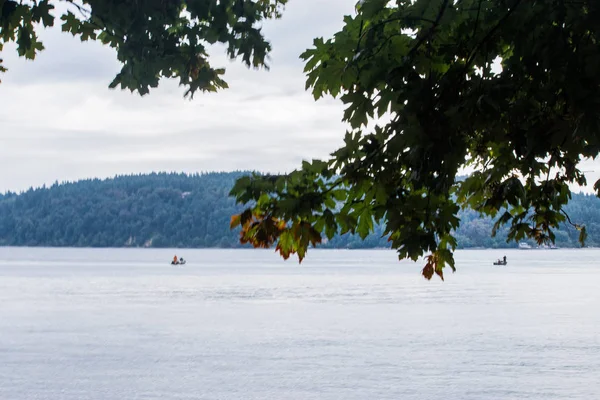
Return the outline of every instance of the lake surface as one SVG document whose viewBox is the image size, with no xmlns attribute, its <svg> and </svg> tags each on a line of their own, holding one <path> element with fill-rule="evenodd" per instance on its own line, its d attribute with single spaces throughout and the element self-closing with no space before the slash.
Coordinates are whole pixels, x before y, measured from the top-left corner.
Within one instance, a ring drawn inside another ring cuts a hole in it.
<svg viewBox="0 0 600 400">
<path fill-rule="evenodd" d="M 0 399 L 96 400 L 173 399 L 504 399 L 599 399 L 600 391 L 600 250 L 476 250 L 456 252 L 458 272 L 427 282 L 419 276 L 422 263 L 398 262 L 394 251 L 312 250 L 300 267 L 296 261 L 283 261 L 271 251 L 229 250 L 49 249 L 0 248 Z M 182 267 L 168 265 L 174 253 L 189 260 Z M 506 255 L 510 265 L 493 268 L 492 261 Z"/>
</svg>

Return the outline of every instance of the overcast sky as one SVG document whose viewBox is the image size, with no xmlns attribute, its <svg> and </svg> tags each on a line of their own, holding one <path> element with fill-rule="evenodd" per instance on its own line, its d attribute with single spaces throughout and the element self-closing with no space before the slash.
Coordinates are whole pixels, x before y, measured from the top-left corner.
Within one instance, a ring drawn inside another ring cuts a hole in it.
<svg viewBox="0 0 600 400">
<path fill-rule="evenodd" d="M 13 47 L 6 46 L 1 54 L 8 72 L 0 76 L 0 191 L 24 189 L 58 181 L 152 171 L 182 171 L 186 172 L 245 169 L 281 172 L 295 169 L 303 159 L 324 157 L 341 145 L 345 130 L 341 122 L 343 107 L 338 101 L 326 99 L 315 103 L 310 93 L 304 91 L 305 79 L 299 54 L 309 47 L 316 36 L 330 36 L 342 27 L 342 17 L 353 12 L 355 0 L 291 0 L 281 20 L 266 23 L 264 31 L 273 46 L 269 71 L 249 70 L 239 62 L 230 62 L 220 50 L 212 53 L 211 64 L 227 68 L 226 79 L 231 88 L 216 94 L 197 94 L 192 101 L 183 98 L 184 90 L 173 81 L 163 81 L 160 87 L 144 97 L 124 91 L 108 89 L 108 85 L 120 68 L 113 51 L 95 42 L 83 43 L 55 28 L 41 34 L 46 49 L 32 63 L 17 57 Z"/>
<path fill-rule="evenodd" d="M 46 49 L 32 62 L 17 57 L 13 46 L 6 46 L 1 55 L 9 71 L 0 77 L 0 191 L 17 191 L 58 181 L 156 171 L 180 171 L 187 172 L 246 169 L 276 172 L 289 171 L 299 166 L 302 159 L 322 158 L 341 145 L 346 127 L 341 123 L 343 108 L 339 101 L 327 99 L 314 102 L 310 93 L 304 91 L 305 79 L 299 54 L 312 45 L 313 37 L 329 37 L 341 28 L 343 16 L 353 13 L 355 0 L 291 0 L 281 20 L 266 22 L 264 31 L 273 46 L 269 71 L 248 70 L 239 62 L 229 62 L 222 51 L 213 52 L 211 60 L 213 66 L 227 66 L 226 80 L 231 87 L 216 94 L 197 94 L 192 101 L 183 98 L 184 89 L 172 81 L 163 81 L 160 87 L 144 97 L 124 91 L 108 89 L 108 85 L 120 68 L 113 50 L 94 42 L 83 43 L 55 28 L 41 33 Z M 589 162 L 581 169 L 596 170 L 594 164 Z M 587 177 L 593 183 L 599 174 L 595 171 Z"/>
</svg>

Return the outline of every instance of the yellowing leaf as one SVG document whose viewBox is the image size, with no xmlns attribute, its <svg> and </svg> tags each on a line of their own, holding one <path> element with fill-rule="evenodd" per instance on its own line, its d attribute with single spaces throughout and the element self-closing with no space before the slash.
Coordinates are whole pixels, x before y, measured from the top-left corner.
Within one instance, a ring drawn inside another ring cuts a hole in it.
<svg viewBox="0 0 600 400">
<path fill-rule="evenodd" d="M 234 215 L 231 217 L 230 224 L 230 229 L 232 229 L 240 225 L 241 223 L 241 214 L 237 214 L 239 215 Z"/>
</svg>

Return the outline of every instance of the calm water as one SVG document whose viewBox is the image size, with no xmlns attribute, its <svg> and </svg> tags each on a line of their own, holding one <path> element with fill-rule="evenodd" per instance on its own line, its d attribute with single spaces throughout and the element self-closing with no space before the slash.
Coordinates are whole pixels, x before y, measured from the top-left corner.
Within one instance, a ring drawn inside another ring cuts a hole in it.
<svg viewBox="0 0 600 400">
<path fill-rule="evenodd" d="M 457 255 L 458 273 L 448 275 L 445 283 L 424 281 L 419 274 L 421 264 L 399 263 L 392 251 L 311 251 L 303 264 L 282 261 L 270 251 L 222 250 L 177 250 L 189 263 L 181 268 L 168 265 L 174 250 L 19 249 L 0 248 L 0 399 L 96 400 L 171 399 L 580 399 L 600 399 L 600 250 L 458 251 Z M 509 266 L 493 267 L 491 261 L 507 254 Z"/>
</svg>

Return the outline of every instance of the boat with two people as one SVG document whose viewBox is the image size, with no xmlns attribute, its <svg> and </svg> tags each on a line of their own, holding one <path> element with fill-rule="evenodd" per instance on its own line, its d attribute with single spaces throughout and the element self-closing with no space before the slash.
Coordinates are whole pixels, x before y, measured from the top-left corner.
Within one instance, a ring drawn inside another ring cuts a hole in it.
<svg viewBox="0 0 600 400">
<path fill-rule="evenodd" d="M 505 255 L 502 259 L 498 259 L 498 260 L 493 262 L 493 265 L 507 265 L 507 259 Z"/>
<path fill-rule="evenodd" d="M 184 258 L 182 257 L 179 258 L 175 255 L 171 263 L 173 265 L 182 265 L 186 264 L 186 260 L 182 259 Z"/>
</svg>

